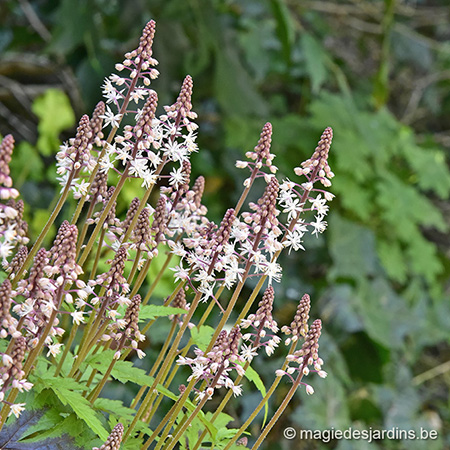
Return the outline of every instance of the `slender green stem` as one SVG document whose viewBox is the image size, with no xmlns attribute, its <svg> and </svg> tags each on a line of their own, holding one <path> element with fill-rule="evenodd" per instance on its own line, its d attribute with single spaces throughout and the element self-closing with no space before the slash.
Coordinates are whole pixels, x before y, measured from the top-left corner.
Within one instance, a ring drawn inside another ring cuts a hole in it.
<svg viewBox="0 0 450 450">
<path fill-rule="evenodd" d="M 50 216 L 34 244 L 32 248 L 29 252 L 24 262 L 21 267 L 17 272 L 12 283 L 14 287 L 20 279 L 25 270 L 27 269 L 35 255 L 39 249 L 43 241 L 50 229 L 64 204 L 67 199 L 68 195 L 70 191 L 70 186 L 72 181 L 74 177 L 74 173 L 70 175 L 62 194 L 57 203 Z"/>
<path fill-rule="evenodd" d="M 274 381 L 264 397 L 263 398 L 249 417 L 236 433 L 236 434 L 223 450 L 228 450 L 239 438 L 256 417 L 265 405 L 272 395 L 276 389 L 281 380 L 281 377 L 277 377 Z M 295 350 L 297 342 L 293 342 L 289 350 L 288 354 L 292 354 Z M 286 360 L 283 365 L 282 370 L 286 370 L 288 363 Z"/>
<path fill-rule="evenodd" d="M 131 285 L 133 279 L 138 267 L 140 258 L 142 251 L 141 249 L 138 249 L 136 253 L 135 259 L 131 270 L 127 280 L 128 285 Z"/>
<path fill-rule="evenodd" d="M 251 450 L 257 450 L 261 444 L 270 431 L 278 420 L 288 405 L 300 384 L 303 374 L 300 372 L 288 393 L 273 416 L 264 429 L 253 446 Z"/>
<path fill-rule="evenodd" d="M 106 233 L 106 229 L 102 228 L 97 247 L 97 251 L 95 257 L 95 259 L 91 270 L 90 277 L 89 279 L 93 280 L 95 276 L 100 258 L 102 250 L 103 243 L 104 241 L 104 237 Z"/>
<path fill-rule="evenodd" d="M 110 375 L 112 371 L 117 360 L 116 358 L 113 358 L 104 374 L 102 379 L 101 380 L 97 385 L 93 391 L 89 394 L 88 398 L 87 398 L 90 403 L 93 404 L 100 394 Z M 118 347 L 118 352 L 123 347 L 126 337 L 125 335 L 124 335 Z"/>
<path fill-rule="evenodd" d="M 85 222 L 79 235 L 78 240 L 76 252 L 77 256 L 79 253 L 83 244 L 87 231 L 89 227 L 89 225 L 85 220 Z M 89 207 L 86 218 L 87 219 L 91 218 L 92 215 L 95 207 L 95 202 L 92 200 L 89 206 Z"/>
<path fill-rule="evenodd" d="M 150 404 L 153 392 L 157 385 L 161 380 L 167 368 L 173 359 L 180 341 L 193 315 L 195 310 L 199 303 L 201 297 L 201 293 L 197 293 L 195 297 L 188 313 L 187 313 L 182 325 L 176 336 L 169 352 L 160 369 L 160 370 L 142 403 L 133 420 L 129 426 L 124 436 L 123 441 L 125 442 L 134 430 L 134 428 Z"/>
<path fill-rule="evenodd" d="M 169 346 L 176 329 L 177 322 L 176 318 L 173 319 L 171 328 L 157 359 L 153 365 L 148 375 L 153 377 L 166 353 L 167 349 Z M 135 408 L 146 389 L 146 386 L 142 386 L 131 403 L 130 408 Z"/>
</svg>

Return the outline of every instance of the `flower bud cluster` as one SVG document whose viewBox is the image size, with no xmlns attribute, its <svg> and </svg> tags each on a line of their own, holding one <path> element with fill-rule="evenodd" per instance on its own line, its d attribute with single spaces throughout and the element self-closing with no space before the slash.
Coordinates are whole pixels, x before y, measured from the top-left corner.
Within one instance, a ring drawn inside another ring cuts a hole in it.
<svg viewBox="0 0 450 450">
<path fill-rule="evenodd" d="M 69 144 L 64 144 L 60 147 L 60 151 L 56 154 L 58 179 L 63 190 L 69 182 L 75 198 L 79 198 L 87 193 L 90 185 L 82 178 L 78 178 L 81 172 L 91 173 L 97 163 L 91 153 L 94 136 L 91 126 L 91 122 L 88 115 L 83 115 L 80 119 L 75 138 L 69 140 Z"/>
<path fill-rule="evenodd" d="M 244 186 L 249 187 L 253 177 L 254 179 L 257 176 L 262 176 L 267 177 L 267 182 L 271 174 L 275 174 L 278 169 L 273 163 L 275 155 L 270 152 L 272 137 L 272 124 L 268 121 L 262 129 L 259 140 L 253 151 L 246 152 L 246 157 L 252 161 L 236 161 L 236 167 L 241 168 L 245 168 L 249 167 L 252 171 L 252 176 L 244 181 Z"/>
<path fill-rule="evenodd" d="M 3 266 L 7 267 L 7 259 L 12 253 L 14 249 L 17 245 L 26 245 L 29 240 L 27 236 L 28 227 L 26 222 L 22 219 L 24 207 L 22 199 L 16 202 L 14 199 L 18 197 L 19 193 L 16 189 L 12 187 L 12 179 L 10 176 L 10 170 L 9 166 L 14 148 L 14 139 L 12 135 L 6 135 L 0 143 L 0 256 Z M 3 203 L 4 199 L 8 202 Z"/>
<path fill-rule="evenodd" d="M 65 282 L 75 281 L 82 272 L 82 268 L 76 263 L 76 249 L 78 234 L 78 230 L 76 225 L 71 225 L 68 221 L 64 221 L 59 229 L 50 252 L 50 265 L 45 268 L 46 274 L 53 275 L 61 274 L 65 277 Z"/>
<path fill-rule="evenodd" d="M 151 150 L 151 146 L 153 142 L 153 130 L 152 126 L 157 105 L 158 98 L 156 92 L 151 91 L 149 96 L 142 110 L 138 114 L 137 123 L 133 128 L 130 124 L 124 127 L 124 134 L 115 137 L 115 144 L 107 147 L 104 155 L 99 162 L 101 172 L 107 172 L 111 169 L 115 169 L 114 163 L 118 162 L 127 168 L 129 176 L 142 179 L 142 186 L 147 188 L 156 183 L 158 177 L 155 173 L 155 169 L 160 165 L 161 159 L 159 155 Z"/>
<path fill-rule="evenodd" d="M 89 190 L 89 199 L 94 205 L 101 202 L 105 201 L 108 189 L 107 182 L 107 177 L 108 179 L 107 173 L 101 171 L 97 171 L 97 172 Z"/>
<path fill-rule="evenodd" d="M 48 253 L 45 249 L 40 249 L 37 253 L 28 279 L 20 281 L 14 294 L 15 300 L 20 295 L 24 300 L 13 307 L 14 312 L 23 318 L 21 322 L 26 336 L 30 339 L 29 346 L 33 347 L 37 344 L 44 329 L 53 315 L 53 321 L 51 330 L 45 341 L 51 354 L 57 354 L 62 344 L 54 344 L 52 337 L 63 334 L 64 330 L 57 326 L 60 320 L 52 314 L 58 311 L 64 298 L 68 304 L 73 302 L 70 286 L 78 281 L 78 276 L 83 272 L 81 268 L 76 262 L 76 247 L 78 235 L 77 227 L 64 220 L 60 227 L 52 247 Z"/>
<path fill-rule="evenodd" d="M 0 337 L 5 339 L 8 335 L 8 333 L 13 334 L 17 325 L 17 320 L 12 317 L 10 313 L 11 305 L 12 288 L 10 280 L 6 279 L 0 286 Z"/>
<path fill-rule="evenodd" d="M 139 330 L 138 323 L 140 307 L 142 299 L 139 294 L 133 297 L 129 302 L 123 319 L 115 319 L 109 327 L 110 333 L 104 336 L 103 340 L 108 340 L 111 338 L 118 342 L 118 349 L 116 353 L 116 359 L 120 357 L 121 349 L 128 348 L 136 349 L 139 358 L 143 358 L 145 354 L 142 350 L 138 349 L 138 343 L 145 340 L 145 335 L 141 334 Z M 113 315 L 114 318 L 118 316 Z"/>
<path fill-rule="evenodd" d="M 288 366 L 285 370 L 277 370 L 276 372 L 277 376 L 287 375 L 294 382 L 293 374 L 297 372 L 297 376 L 301 378 L 308 375 L 311 372 L 317 372 L 321 378 L 325 378 L 328 374 L 322 370 L 323 361 L 319 356 L 318 352 L 319 346 L 318 342 L 321 334 L 322 325 L 320 320 L 316 318 L 306 336 L 301 349 L 287 356 L 286 359 Z M 300 383 L 306 386 L 306 392 L 310 395 L 314 393 L 314 389 L 305 383 Z M 308 366 L 313 366 L 314 370 L 310 370 Z"/>
<path fill-rule="evenodd" d="M 151 240 L 150 213 L 150 211 L 148 208 L 144 208 L 141 212 L 138 218 L 137 224 L 133 231 L 133 238 L 132 238 L 137 249 L 144 251 L 145 250 L 150 250 Z"/>
<path fill-rule="evenodd" d="M 322 183 L 326 188 L 332 184 L 330 180 L 334 175 L 331 171 L 328 164 L 328 155 L 332 137 L 332 128 L 327 128 L 322 135 L 317 147 L 312 157 L 302 163 L 303 168 L 296 168 L 295 173 L 299 176 L 305 176 L 307 180 L 305 183 L 299 184 L 288 179 L 283 182 L 280 187 L 279 203 L 282 208 L 283 213 L 287 213 L 287 224 L 289 228 L 286 238 L 283 242 L 284 247 L 295 251 L 299 249 L 305 250 L 302 244 L 302 239 L 305 233 L 310 231 L 312 235 L 317 235 L 324 232 L 328 223 L 324 220 L 329 208 L 326 203 L 334 198 L 334 195 L 325 190 L 319 189 L 314 187 L 316 182 Z M 315 214 L 315 220 L 310 222 L 306 222 L 299 217 L 306 212 L 311 212 Z"/>
<path fill-rule="evenodd" d="M 58 307 L 55 296 L 59 290 L 63 290 L 66 282 L 76 279 L 77 271 L 70 268 L 70 264 L 66 267 L 69 271 L 69 275 L 58 275 L 58 273 L 52 273 L 55 269 L 50 263 L 51 253 L 44 249 L 40 249 L 35 256 L 33 265 L 30 271 L 30 276 L 26 279 L 19 282 L 16 290 L 13 295 L 17 301 L 17 295 L 23 297 L 23 302 L 17 302 L 13 309 L 13 312 L 17 314 L 22 318 L 23 326 L 26 336 L 30 339 L 29 344 L 30 347 L 37 345 L 39 338 L 49 319 L 52 314 Z M 49 337 L 59 335 L 65 331 L 57 327 L 59 319 L 55 318 Z M 51 278 L 56 274 L 56 280 Z M 51 339 L 46 343 L 51 345 Z"/>
<path fill-rule="evenodd" d="M 272 317 L 272 313 L 274 297 L 274 289 L 270 285 L 264 292 L 262 299 L 259 303 L 259 307 L 256 314 L 250 314 L 247 318 L 242 320 L 240 325 L 242 329 L 252 328 L 253 332 L 248 332 L 243 335 L 243 340 L 249 343 L 242 345 L 241 355 L 245 360 L 250 362 L 257 354 L 258 349 L 262 347 L 265 349 L 267 355 L 271 356 L 281 340 L 276 334 L 279 329 L 277 323 Z M 267 333 L 268 330 L 273 333 Z"/>
<path fill-rule="evenodd" d="M 179 357 L 176 364 L 183 365 L 188 365 L 192 370 L 192 375 L 187 379 L 203 380 L 207 382 L 207 388 L 201 392 L 197 391 L 198 395 L 197 399 L 201 399 L 206 395 L 211 398 L 215 388 L 225 387 L 232 390 L 235 396 L 242 394 L 242 389 L 240 385 L 235 385 L 229 375 L 233 369 L 241 376 L 245 375 L 243 368 L 239 363 L 244 362 L 244 358 L 239 355 L 239 341 L 241 337 L 241 332 L 239 327 L 235 327 L 228 333 L 224 330 L 221 331 L 213 347 L 210 352 L 206 353 L 199 349 L 195 349 L 196 358 Z"/>
<path fill-rule="evenodd" d="M 28 229 L 28 224 L 23 219 L 24 205 L 23 200 L 16 201 L 13 199 L 9 199 L 6 204 L 0 204 L 0 258 L 2 258 L 2 264 L 4 268 L 8 267 L 7 258 L 12 254 L 12 250 L 18 245 L 25 245 L 29 242 L 29 238 L 27 237 Z"/>
<path fill-rule="evenodd" d="M 113 74 L 106 78 L 102 87 L 104 96 L 107 104 L 113 104 L 118 112 L 122 109 L 124 101 L 133 100 L 136 104 L 147 96 L 151 90 L 148 88 L 153 80 L 157 78 L 159 74 L 158 70 L 154 68 L 159 62 L 152 57 L 152 48 L 156 22 L 152 21 L 148 22 L 143 31 L 138 48 L 125 54 L 125 58 L 122 63 L 116 64 L 115 69 L 119 72 L 129 72 L 125 75 L 121 75 Z M 105 119 L 105 126 L 110 125 L 117 128 L 122 114 L 114 114 L 107 105 L 107 110 L 103 118 Z"/>
<path fill-rule="evenodd" d="M 175 296 L 171 303 L 172 307 L 181 309 L 186 311 L 186 314 L 190 310 L 190 305 L 186 301 L 186 293 L 184 289 L 180 289 Z M 181 326 L 183 322 L 184 313 L 181 314 L 171 315 L 168 316 L 170 320 L 174 321 Z M 194 327 L 194 324 L 189 323 L 188 326 L 190 329 Z"/>
<path fill-rule="evenodd" d="M 103 117 L 105 113 L 105 105 L 103 101 L 97 102 L 97 104 L 93 112 L 90 122 L 91 129 L 93 134 L 93 141 L 97 147 L 103 147 L 104 141 L 103 142 L 104 135 L 102 131 L 103 125 Z"/>
<path fill-rule="evenodd" d="M 9 263 L 6 262 L 3 266 L 6 271 L 6 272 L 10 273 L 10 277 L 14 277 L 17 272 L 23 265 L 27 257 L 28 253 L 28 248 L 24 245 L 19 248 L 17 252 Z"/>
<path fill-rule="evenodd" d="M 0 371 L 0 402 L 4 401 L 6 392 L 11 388 L 16 388 L 21 392 L 28 391 L 32 388 L 33 384 L 24 379 L 25 373 L 22 369 L 26 351 L 27 351 L 27 345 L 26 340 L 20 333 L 15 339 L 14 344 L 9 355 L 5 353 L 2 355 Z M 12 412 L 17 416 L 16 412 Z M 25 404 L 21 404 L 23 407 Z"/>
<path fill-rule="evenodd" d="M 15 142 L 13 136 L 9 134 L 4 137 L 0 145 L 0 200 L 6 200 L 12 198 L 14 199 L 18 197 L 19 192 L 11 186 L 13 185 L 12 179 L 10 176 L 10 171 L 9 164 L 11 160 Z"/>
<path fill-rule="evenodd" d="M 120 423 L 118 423 L 113 429 L 105 443 L 99 448 L 95 447 L 94 446 L 92 450 L 119 450 L 122 440 L 122 438 L 124 430 L 124 426 Z"/>
<path fill-rule="evenodd" d="M 293 335 L 285 340 L 285 344 L 288 345 L 292 342 L 290 341 L 296 342 L 300 336 L 305 337 L 308 331 L 308 325 L 310 306 L 310 297 L 308 294 L 304 294 L 298 305 L 296 313 L 294 319 L 291 323 L 290 327 L 284 325 L 281 330 L 285 335 Z"/>
</svg>

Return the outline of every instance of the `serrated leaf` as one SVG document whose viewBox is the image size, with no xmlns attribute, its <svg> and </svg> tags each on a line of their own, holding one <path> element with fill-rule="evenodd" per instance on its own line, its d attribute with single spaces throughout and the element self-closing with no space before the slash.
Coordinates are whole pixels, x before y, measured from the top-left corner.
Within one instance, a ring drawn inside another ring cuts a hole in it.
<svg viewBox="0 0 450 450">
<path fill-rule="evenodd" d="M 75 445 L 72 439 L 66 434 L 60 436 L 55 438 L 48 438 L 39 441 L 39 446 L 38 448 L 35 442 L 20 442 L 21 437 L 27 433 L 29 427 L 36 425 L 45 412 L 44 410 L 37 410 L 33 411 L 24 411 L 18 419 L 4 427 L 0 433 L 0 449 L 21 450 L 51 450 L 65 450 L 69 449 L 78 450 L 83 450 Z"/>
<path fill-rule="evenodd" d="M 204 351 L 206 350 L 211 341 L 211 339 L 215 331 L 211 326 L 204 325 L 199 329 L 194 326 L 191 330 L 190 328 L 191 338 L 194 344 L 200 349 Z"/>
<path fill-rule="evenodd" d="M 83 397 L 80 393 L 66 389 L 65 384 L 60 381 L 58 382 L 48 382 L 49 387 L 57 396 L 63 405 L 69 405 L 78 417 L 84 421 L 85 421 L 89 428 L 97 434 L 101 439 L 106 440 L 109 434 L 105 429 L 101 423 L 91 405 L 87 399 Z"/>
<path fill-rule="evenodd" d="M 97 398 L 94 403 L 94 407 L 101 411 L 107 412 L 113 415 L 118 418 L 123 418 L 130 421 L 133 420 L 136 411 L 123 405 L 123 402 L 120 400 L 115 400 L 104 398 Z"/>
<path fill-rule="evenodd" d="M 112 377 L 123 383 L 130 381 L 141 386 L 150 386 L 154 383 L 154 378 L 146 374 L 145 370 L 133 366 L 132 362 L 128 361 L 117 361 L 111 373 Z"/>
<path fill-rule="evenodd" d="M 182 314 L 186 314 L 186 310 L 183 309 L 160 305 L 146 305 L 141 307 L 139 315 L 139 321 L 141 322 L 145 320 L 153 320 L 158 317 L 166 317 L 170 315 Z"/>
</svg>

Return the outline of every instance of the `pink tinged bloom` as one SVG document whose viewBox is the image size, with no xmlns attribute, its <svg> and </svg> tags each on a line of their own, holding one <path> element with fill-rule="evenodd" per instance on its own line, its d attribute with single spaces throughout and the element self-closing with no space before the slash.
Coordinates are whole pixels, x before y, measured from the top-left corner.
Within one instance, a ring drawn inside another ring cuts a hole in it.
<svg viewBox="0 0 450 450">
<path fill-rule="evenodd" d="M 75 324 L 78 325 L 79 325 L 82 323 L 84 323 L 83 312 L 79 311 L 74 311 L 76 312 L 72 312 L 71 315 Z"/>
<path fill-rule="evenodd" d="M 15 404 L 11 405 L 11 409 L 8 415 L 9 416 L 12 414 L 14 414 L 17 419 L 20 416 L 21 412 L 25 410 L 24 405 L 25 407 L 26 403 L 18 403 L 20 404 Z"/>
<path fill-rule="evenodd" d="M 55 357 L 56 355 L 60 353 L 60 350 L 63 345 L 64 344 L 57 343 L 59 344 L 53 344 L 48 346 L 49 350 L 47 353 L 47 356 L 50 356 L 50 354 Z"/>
<path fill-rule="evenodd" d="M 170 270 L 174 271 L 174 275 L 175 281 L 184 280 L 188 280 L 189 278 L 189 271 L 183 267 L 182 263 L 179 264 L 179 265 L 175 267 L 170 269 Z"/>
<path fill-rule="evenodd" d="M 242 385 L 233 385 L 233 387 L 231 388 L 235 397 L 242 395 Z"/>
<path fill-rule="evenodd" d="M 310 385 L 306 385 L 306 392 L 309 396 L 310 395 L 314 394 L 314 390 L 312 386 Z"/>
<path fill-rule="evenodd" d="M 114 114 L 110 107 L 107 104 L 106 108 L 107 110 L 104 115 L 98 116 L 103 119 L 104 119 L 104 121 L 103 128 L 104 128 L 109 125 L 110 125 L 114 128 L 118 128 L 120 124 L 120 122 L 122 118 L 122 114 Z"/>
<path fill-rule="evenodd" d="M 318 236 L 319 233 L 323 233 L 325 230 L 327 226 L 327 222 L 325 221 L 323 221 L 323 217 L 321 216 L 316 216 L 316 221 L 311 223 L 310 225 L 314 228 L 312 232 L 313 236 L 315 234 Z"/>
<path fill-rule="evenodd" d="M 274 261 L 275 262 L 267 262 L 264 268 L 263 269 L 264 274 L 269 278 L 268 282 L 269 286 L 271 285 L 273 280 L 277 282 L 281 282 L 282 273 L 282 269 L 281 265 Z"/>
<path fill-rule="evenodd" d="M 183 185 L 185 182 L 185 175 L 182 167 L 177 168 L 179 169 L 175 169 L 170 172 L 169 184 L 175 187 L 177 189 L 179 185 Z"/>
<path fill-rule="evenodd" d="M 244 359 L 245 360 L 251 362 L 254 357 L 257 356 L 257 350 L 256 348 L 252 348 L 251 345 L 247 346 L 246 344 L 242 344 L 241 349 L 241 355 Z"/>
</svg>

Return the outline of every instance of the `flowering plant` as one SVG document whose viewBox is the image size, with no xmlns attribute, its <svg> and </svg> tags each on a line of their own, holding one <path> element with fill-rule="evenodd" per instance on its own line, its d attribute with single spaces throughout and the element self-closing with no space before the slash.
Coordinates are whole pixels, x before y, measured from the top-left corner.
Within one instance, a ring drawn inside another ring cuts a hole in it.
<svg viewBox="0 0 450 450">
<path fill-rule="evenodd" d="M 145 27 L 138 48 L 128 54 L 102 86 L 106 102 L 97 105 L 91 117 L 81 117 L 75 137 L 61 147 L 56 157 L 61 191 L 52 214 L 29 250 L 23 203 L 8 174 L 15 140 L 9 134 L 0 143 L 0 224 L 1 228 L 0 249 L 5 275 L 0 290 L 2 353 L 0 400 L 2 404 L 0 428 L 10 415 L 18 418 L 29 405 L 39 418 L 21 439 L 25 442 L 43 442 L 64 433 L 63 439 L 73 447 L 109 449 L 127 448 L 158 449 L 213 447 L 227 449 L 247 445 L 246 429 L 265 405 L 284 376 L 293 383 L 279 407 L 258 436 L 251 438 L 252 448 L 258 448 L 301 384 L 309 395 L 315 390 L 302 380 L 312 372 L 325 377 L 318 351 L 322 322 L 316 319 L 309 328 L 310 297 L 303 295 L 291 325 L 280 328 L 289 349 L 283 366 L 275 372 L 272 386 L 266 391 L 251 364 L 255 357 L 270 357 L 281 343 L 280 330 L 272 315 L 275 292 L 272 284 L 281 282 L 282 268 L 277 261 L 281 252 L 302 250 L 305 233 L 320 234 L 326 229 L 327 204 L 334 196 L 326 190 L 333 175 L 327 162 L 332 136 L 332 128 L 326 128 L 312 157 L 293 170 L 299 181 L 279 180 L 271 148 L 272 125 L 266 122 L 256 145 L 236 167 L 249 171 L 239 202 L 225 213 L 219 225 L 208 219 L 206 206 L 201 202 L 206 179 L 200 177 L 191 183 L 190 155 L 197 150 L 197 115 L 192 108 L 192 77 L 185 77 L 177 100 L 158 115 L 158 96 L 150 85 L 159 74 L 152 53 L 156 22 L 150 21 Z M 243 377 L 256 383 L 264 397 L 239 430 L 225 428 L 230 419 L 224 412 L 231 397 L 243 395 Z M 116 217 L 116 203 L 126 181 L 140 179 L 143 194 L 132 200 L 125 217 Z M 132 401 L 101 397 L 103 389 L 112 379 L 141 386 Z M 72 219 L 62 221 L 49 251 L 41 245 L 71 195 L 78 202 Z M 165 317 L 170 320 L 165 341 L 156 356 L 147 350 L 153 326 Z M 173 292 L 159 304 L 154 292 L 160 280 L 170 272 L 174 279 Z M 233 318 L 235 306 L 249 277 L 258 281 L 237 318 Z M 261 183 L 266 183 L 258 201 L 247 205 L 247 195 Z M 133 365 L 136 358 L 152 361 L 148 372 Z M 148 272 L 158 259 L 161 263 L 156 276 L 149 281 Z M 222 399 L 213 413 L 208 412 L 208 399 Z M 254 314 L 249 312 L 267 281 L 261 300 Z M 121 125 L 125 116 L 134 118 L 135 125 Z M 218 311 L 220 320 L 214 321 L 213 312 Z M 174 382 L 183 376 L 186 384 Z"/>
</svg>

